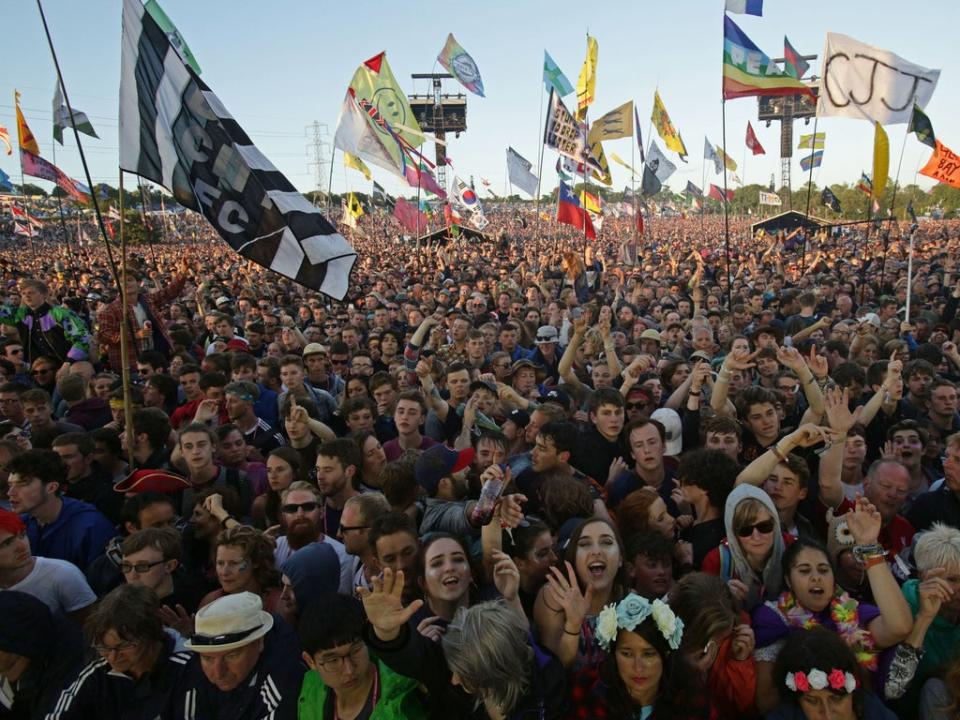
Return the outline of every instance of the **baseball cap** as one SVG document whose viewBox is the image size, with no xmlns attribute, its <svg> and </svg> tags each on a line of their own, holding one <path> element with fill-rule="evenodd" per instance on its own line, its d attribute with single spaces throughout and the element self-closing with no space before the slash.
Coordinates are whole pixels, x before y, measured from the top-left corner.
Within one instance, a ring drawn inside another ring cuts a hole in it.
<svg viewBox="0 0 960 720">
<path fill-rule="evenodd" d="M 474 448 L 470 447 L 460 451 L 453 450 L 443 445 L 436 445 L 421 453 L 415 464 L 415 477 L 417 482 L 431 497 L 435 495 L 440 481 L 469 466 L 473 460 L 475 452 Z"/>
<path fill-rule="evenodd" d="M 570 396 L 564 391 L 558 388 L 552 388 L 541 394 L 539 399 L 541 403 L 552 402 L 561 405 L 565 411 L 570 409 Z"/>
<path fill-rule="evenodd" d="M 682 450 L 682 423 L 679 414 L 674 410 L 667 408 L 659 408 L 650 415 L 650 419 L 658 421 L 664 428 L 665 432 L 665 443 L 664 456 L 678 456 Z"/>
<path fill-rule="evenodd" d="M 215 299 L 215 304 L 218 308 L 228 304 L 230 304 L 231 300 L 228 296 L 221 296 Z"/>
<path fill-rule="evenodd" d="M 654 329 L 647 329 L 642 332 L 640 336 L 640 340 L 655 340 L 658 344 L 662 342 L 661 341 L 660 333 Z"/>
<path fill-rule="evenodd" d="M 188 481 L 176 474 L 160 469 L 141 469 L 133 472 L 114 486 L 114 491 L 131 494 L 138 494 L 146 492 L 175 493 L 192 487 Z"/>
</svg>

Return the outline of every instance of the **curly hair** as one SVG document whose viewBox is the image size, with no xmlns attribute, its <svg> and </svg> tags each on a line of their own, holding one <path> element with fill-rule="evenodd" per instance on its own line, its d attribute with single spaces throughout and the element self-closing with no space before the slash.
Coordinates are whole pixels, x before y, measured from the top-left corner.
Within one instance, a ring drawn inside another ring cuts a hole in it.
<svg viewBox="0 0 960 720">
<path fill-rule="evenodd" d="M 649 516 L 651 507 L 660 497 L 658 493 L 651 489 L 644 488 L 630 492 L 617 507 L 617 517 L 620 531 L 623 537 L 629 539 L 640 533 L 651 531 Z"/>
<path fill-rule="evenodd" d="M 216 539 L 216 547 L 229 546 L 240 548 L 245 558 L 251 563 L 254 579 L 262 589 L 279 586 L 280 582 L 280 574 L 276 567 L 272 545 L 263 534 L 251 527 L 241 525 L 223 530 Z"/>
</svg>

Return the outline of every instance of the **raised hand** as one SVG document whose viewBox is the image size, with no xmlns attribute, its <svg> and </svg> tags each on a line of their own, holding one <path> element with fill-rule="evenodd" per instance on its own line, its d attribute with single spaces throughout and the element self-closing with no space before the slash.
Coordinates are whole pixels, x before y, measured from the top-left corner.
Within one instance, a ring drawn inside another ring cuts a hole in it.
<svg viewBox="0 0 960 720">
<path fill-rule="evenodd" d="M 431 616 L 420 621 L 417 626 L 417 630 L 420 634 L 434 642 L 440 643 L 445 632 L 445 628 L 437 623 L 441 620 L 440 616 Z"/>
<path fill-rule="evenodd" d="M 756 643 L 755 636 L 752 627 L 748 624 L 741 624 L 734 627 L 731 643 L 731 652 L 735 660 L 742 661 L 748 659 L 753 653 Z"/>
<path fill-rule="evenodd" d="M 752 354 L 745 351 L 735 351 L 728 354 L 723 361 L 723 368 L 727 370 L 744 370 L 755 367 L 754 359 L 759 351 L 754 351 Z"/>
<path fill-rule="evenodd" d="M 401 569 L 395 573 L 388 567 L 384 567 L 381 576 L 371 578 L 372 591 L 358 586 L 357 592 L 361 599 L 368 619 L 379 639 L 386 642 L 396 639 L 402 627 L 423 605 L 423 600 L 419 599 L 412 601 L 407 607 L 403 607 L 402 596 L 404 585 L 404 574 Z"/>
<path fill-rule="evenodd" d="M 833 387 L 824 394 L 824 403 L 825 411 L 830 428 L 841 434 L 846 434 L 852 426 L 857 423 L 862 412 L 863 406 L 858 407 L 852 414 L 849 409 L 849 389 Z"/>
<path fill-rule="evenodd" d="M 846 513 L 845 518 L 849 529 L 857 545 L 868 545 L 876 543 L 881 527 L 882 520 L 879 512 L 865 497 L 858 497 L 854 508 Z"/>
<path fill-rule="evenodd" d="M 219 401 L 207 398 L 200 402 L 197 408 L 194 418 L 194 422 L 207 423 L 217 418 L 219 413 Z"/>
<path fill-rule="evenodd" d="M 613 482 L 617 477 L 627 469 L 627 463 L 618 455 L 611 463 L 609 467 L 607 482 L 608 484 Z"/>
<path fill-rule="evenodd" d="M 588 584 L 586 593 L 581 593 L 575 570 L 569 562 L 565 562 L 566 576 L 557 567 L 551 567 L 547 578 L 548 586 L 547 591 L 551 596 L 551 604 L 557 604 L 562 608 L 565 614 L 565 630 L 574 627 L 579 628 L 589 611 L 593 596 L 593 584 Z"/>
<path fill-rule="evenodd" d="M 832 435 L 829 428 L 822 427 L 812 423 L 806 423 L 789 435 L 797 447 L 811 447 L 822 442 L 828 446 L 832 444 Z"/>
<path fill-rule="evenodd" d="M 918 586 L 918 592 L 920 603 L 918 615 L 922 615 L 929 619 L 936 617 L 944 603 L 949 602 L 954 593 L 953 586 L 943 577 L 947 574 L 946 568 L 941 567 L 931 569 L 924 574 L 924 578 Z"/>
<path fill-rule="evenodd" d="M 812 373 L 816 378 L 821 379 L 827 376 L 829 372 L 829 367 L 826 357 L 818 354 L 815 345 L 811 347 L 809 355 L 804 358 L 806 364 Z"/>
<path fill-rule="evenodd" d="M 494 562 L 493 571 L 493 580 L 495 586 L 502 596 L 508 603 L 516 600 L 519 589 L 520 579 L 519 570 L 510 556 L 499 550 L 493 550 L 492 557 Z"/>
<path fill-rule="evenodd" d="M 806 363 L 804 362 L 804 358 L 796 348 L 785 346 L 777 346 L 777 358 L 779 363 L 799 373 Z"/>
<path fill-rule="evenodd" d="M 177 604 L 175 610 L 165 605 L 161 606 L 159 610 L 160 618 L 164 625 L 173 629 L 184 638 L 191 637 L 194 633 L 194 619 L 192 615 L 188 614 L 183 605 Z"/>
</svg>

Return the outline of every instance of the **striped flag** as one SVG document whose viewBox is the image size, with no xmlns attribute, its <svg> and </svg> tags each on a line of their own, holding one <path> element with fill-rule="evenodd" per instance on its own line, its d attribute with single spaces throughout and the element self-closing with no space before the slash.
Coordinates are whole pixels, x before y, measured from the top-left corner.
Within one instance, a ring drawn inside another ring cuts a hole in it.
<svg viewBox="0 0 960 720">
<path fill-rule="evenodd" d="M 0 140 L 5 144 L 7 149 L 6 154 L 11 156 L 12 152 L 12 146 L 10 140 L 9 132 L 6 127 L 0 125 Z"/>
<path fill-rule="evenodd" d="M 307 201 L 256 147 L 213 92 L 184 61 L 179 52 L 139 0 L 123 0 L 120 105 L 120 168 L 168 188 L 180 204 L 203 214 L 224 240 L 245 258 L 338 300 L 346 295 L 356 252 L 321 212 Z"/>
<path fill-rule="evenodd" d="M 85 113 L 74 109 L 71 117 L 70 111 L 63 98 L 59 81 L 57 81 L 52 105 L 53 109 L 53 136 L 56 141 L 63 145 L 63 129 L 69 127 L 75 127 L 77 131 L 82 132 L 92 137 L 99 138 Z"/>
<path fill-rule="evenodd" d="M 820 167 L 823 155 L 823 150 L 818 150 L 806 157 L 800 159 L 800 165 L 803 171 L 808 171 L 812 168 Z"/>
</svg>

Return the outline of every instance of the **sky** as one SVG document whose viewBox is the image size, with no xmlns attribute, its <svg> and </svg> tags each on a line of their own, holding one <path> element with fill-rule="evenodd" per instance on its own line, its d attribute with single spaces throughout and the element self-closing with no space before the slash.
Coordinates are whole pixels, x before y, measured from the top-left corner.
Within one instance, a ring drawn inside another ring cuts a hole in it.
<svg viewBox="0 0 960 720">
<path fill-rule="evenodd" d="M 313 122 L 322 124 L 324 184 L 329 177 L 333 135 L 345 89 L 358 64 L 383 50 L 405 92 L 428 92 L 427 80 L 412 81 L 411 73 L 444 72 L 435 59 L 450 31 L 478 63 L 487 97 L 467 96 L 467 132 L 447 144 L 457 175 L 489 180 L 498 195 L 506 190 L 505 147 L 511 146 L 537 166 L 546 96 L 542 80 L 543 53 L 546 48 L 575 86 L 584 57 L 587 31 L 599 42 L 596 97 L 590 116 L 597 117 L 631 99 L 637 103 L 644 140 L 649 142 L 653 92 L 658 89 L 674 124 L 683 137 L 690 155 L 668 183 L 679 192 L 689 180 L 700 186 L 704 179 L 703 138 L 721 144 L 722 0 L 618 1 L 598 3 L 528 0 L 488 0 L 482 3 L 455 3 L 420 0 L 403 4 L 290 0 L 160 0 L 166 12 L 188 42 L 202 69 L 203 78 L 264 154 L 303 192 L 316 188 Z M 895 53 L 919 65 L 943 70 L 927 110 L 938 138 L 957 150 L 960 88 L 960 54 L 937 29 L 955 15 L 951 0 L 926 0 L 922 12 L 889 0 L 808 0 L 804 3 L 765 0 L 763 17 L 732 15 L 743 31 L 771 57 L 782 57 L 784 33 L 801 54 L 822 54 L 826 31 L 840 32 Z M 88 114 L 101 139 L 81 136 L 94 182 L 117 185 L 121 1 L 114 0 L 42 0 L 72 106 Z M 14 88 L 22 93 L 22 108 L 46 158 L 53 160 L 51 105 L 56 75 L 35 1 L 19 0 L 5 3 L 0 36 L 6 60 L 0 78 L 0 121 L 15 139 Z M 780 183 L 779 124 L 758 123 L 755 97 L 726 103 L 726 147 L 745 183 Z M 873 130 L 866 121 L 824 117 L 817 130 L 827 133 L 823 165 L 812 175 L 816 184 L 852 182 L 871 169 Z M 892 176 L 904 147 L 900 183 L 909 183 L 932 151 L 907 133 L 905 125 L 889 126 Z M 345 168 L 338 150 L 332 164 L 333 191 L 369 191 L 370 185 L 358 171 Z M 71 176 L 86 182 L 72 133 L 66 133 L 66 146 L 56 146 L 56 164 Z M 392 194 L 411 192 L 401 180 L 375 167 L 373 176 Z M 767 155 L 749 156 L 744 143 L 747 120 L 751 121 Z M 555 152 L 544 153 L 543 192 L 556 187 Z M 603 144 L 629 162 L 634 141 L 628 138 Z M 16 149 L 11 157 L 0 153 L 0 167 L 19 183 Z M 798 161 L 805 152 L 793 150 L 793 188 L 807 181 Z M 615 190 L 629 183 L 629 171 L 611 162 Z M 795 142 L 814 127 L 795 122 Z M 448 80 L 445 92 L 467 92 L 454 80 Z M 705 182 L 723 183 L 710 167 Z M 934 181 L 918 176 L 918 184 L 929 189 Z M 818 59 L 811 72 L 821 73 Z"/>
</svg>

